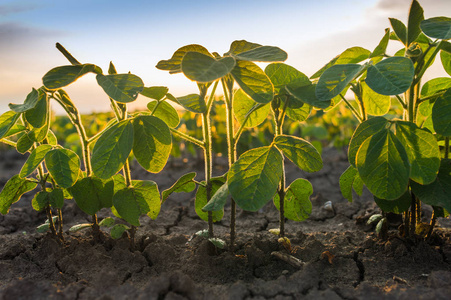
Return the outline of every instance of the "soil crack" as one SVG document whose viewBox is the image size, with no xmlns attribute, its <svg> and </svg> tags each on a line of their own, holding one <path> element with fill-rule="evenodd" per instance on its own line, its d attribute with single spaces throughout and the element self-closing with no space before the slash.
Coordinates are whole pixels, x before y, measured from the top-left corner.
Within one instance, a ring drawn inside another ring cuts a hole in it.
<svg viewBox="0 0 451 300">
<path fill-rule="evenodd" d="M 361 251 L 361 249 L 357 250 L 359 251 L 354 252 L 353 259 L 355 261 L 356 265 L 359 270 L 359 277 L 353 285 L 354 288 L 356 288 L 360 283 L 364 281 L 365 275 L 365 268 L 363 263 L 362 260 L 359 259 L 359 254 Z"/>
</svg>

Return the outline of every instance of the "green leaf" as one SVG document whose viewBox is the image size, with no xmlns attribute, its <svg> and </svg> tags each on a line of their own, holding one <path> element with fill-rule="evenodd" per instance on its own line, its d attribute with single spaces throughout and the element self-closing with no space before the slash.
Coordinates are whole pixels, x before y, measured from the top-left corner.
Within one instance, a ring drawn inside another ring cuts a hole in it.
<svg viewBox="0 0 451 300">
<path fill-rule="evenodd" d="M 160 102 L 156 101 L 152 101 L 147 104 L 147 108 L 151 111 L 153 111 L 154 110 L 156 105 L 158 105 L 157 109 L 154 111 L 153 116 L 154 116 L 164 121 L 170 128 L 174 128 L 178 126 L 180 119 L 176 109 L 168 103 L 165 101 Z"/>
<path fill-rule="evenodd" d="M 228 184 L 224 183 L 214 194 L 208 202 L 202 209 L 202 211 L 218 211 L 223 209 L 228 199 L 230 194 L 228 188 Z"/>
<path fill-rule="evenodd" d="M 424 13 L 423 9 L 418 2 L 419 1 L 413 0 L 410 9 L 407 30 L 407 45 L 409 45 L 417 39 L 421 32 L 420 25 L 420 24 L 424 19 Z"/>
<path fill-rule="evenodd" d="M 287 86 L 286 89 L 290 95 L 291 95 L 302 102 L 309 105 L 322 109 L 329 107 L 331 103 L 331 99 L 322 99 L 322 100 L 317 97 L 317 85 L 315 84 L 311 84 L 311 85 L 299 87 L 294 88 L 290 86 Z"/>
<path fill-rule="evenodd" d="M 192 172 L 184 175 L 177 180 L 170 188 L 163 191 L 162 194 L 162 203 L 164 203 L 170 195 L 171 194 L 175 192 L 192 192 L 196 187 L 196 185 L 193 180 L 196 176 L 196 172 Z"/>
<path fill-rule="evenodd" d="M 394 18 L 389 18 L 391 25 L 397 37 L 404 45 L 408 46 L 407 41 L 407 29 L 405 25 L 399 20 Z"/>
<path fill-rule="evenodd" d="M 451 88 L 448 91 L 436 100 L 432 108 L 432 119 L 435 132 L 444 136 L 451 136 Z"/>
<path fill-rule="evenodd" d="M 47 115 L 48 118 L 46 124 L 40 128 L 33 128 L 32 130 L 28 132 L 28 136 L 32 141 L 37 142 L 42 142 L 48 135 L 50 127 L 50 115 Z"/>
<path fill-rule="evenodd" d="M 289 118 L 293 120 L 301 122 L 307 119 L 310 114 L 311 110 L 312 110 L 312 106 L 308 105 L 309 104 L 304 104 L 302 107 L 298 108 L 289 108 L 289 106 L 286 110 L 286 113 Z"/>
<path fill-rule="evenodd" d="M 207 205 L 207 192 L 205 186 L 199 185 L 195 198 L 195 210 L 197 215 L 204 221 L 208 221 L 208 213 L 202 209 Z M 218 180 L 211 180 L 211 196 L 217 193 L 221 186 L 225 185 L 224 181 Z M 212 212 L 213 222 L 218 222 L 223 218 L 224 212 L 223 207 L 218 210 Z"/>
<path fill-rule="evenodd" d="M 50 109 L 49 105 L 49 101 L 46 93 L 41 92 L 40 91 L 38 100 L 34 108 L 30 109 L 25 112 L 25 118 L 29 124 L 30 123 L 34 128 L 40 128 L 47 124 L 46 123 L 48 119 L 49 109 Z"/>
<path fill-rule="evenodd" d="M 50 199 L 49 194 L 49 192 L 43 191 L 36 193 L 33 199 L 32 200 L 32 206 L 34 210 L 39 211 L 43 211 L 49 204 Z"/>
<path fill-rule="evenodd" d="M 445 51 L 441 51 L 440 56 L 443 67 L 448 74 L 449 75 L 451 76 L 451 53 Z"/>
<path fill-rule="evenodd" d="M 390 129 L 383 129 L 363 142 L 357 153 L 356 162 L 357 169 L 362 180 L 369 190 L 377 197 L 384 199 L 391 200 L 399 198 L 406 190 L 409 182 L 410 167 L 407 154 L 402 144 Z"/>
<path fill-rule="evenodd" d="M 276 193 L 282 174 L 282 167 L 283 161 L 282 156 L 276 147 L 271 146 L 252 149 L 244 153 L 231 167 L 228 173 L 228 187 L 233 199 L 242 209 L 250 211 L 256 211 L 263 207 Z"/>
<path fill-rule="evenodd" d="M 373 51 L 369 57 L 370 58 L 381 56 L 383 56 L 385 55 L 389 40 L 390 34 L 390 29 L 388 28 L 386 28 L 384 37 L 383 37 L 378 45 Z"/>
<path fill-rule="evenodd" d="M 132 102 L 136 100 L 139 94 L 144 88 L 144 84 L 142 80 L 138 76 L 131 74 L 120 74 L 106 75 L 98 74 L 96 77 L 97 82 L 103 89 L 108 96 L 114 100 L 121 103 L 127 103 Z"/>
<path fill-rule="evenodd" d="M 284 216 L 289 219 L 297 222 L 303 221 L 307 219 L 311 213 L 312 209 L 312 204 L 310 201 L 310 197 L 313 193 L 313 188 L 310 182 L 305 179 L 299 178 L 292 182 L 288 188 L 287 187 L 286 194 L 284 200 Z M 274 198 L 274 204 L 277 209 L 280 210 L 280 199 L 277 193 Z"/>
<path fill-rule="evenodd" d="M 117 224 L 113 226 L 110 232 L 111 237 L 114 239 L 118 239 L 122 237 L 122 236 L 125 231 L 130 229 L 131 228 L 124 224 Z"/>
<path fill-rule="evenodd" d="M 230 54 L 238 60 L 251 61 L 266 62 L 270 62 L 285 61 L 287 58 L 287 53 L 281 49 L 277 47 L 271 46 L 260 46 L 255 48 L 245 51 L 238 53 L 232 53 Z"/>
<path fill-rule="evenodd" d="M 411 59 L 404 57 L 391 57 L 386 59 L 385 59 L 375 65 L 368 67 L 367 74 L 366 83 L 374 92 L 384 95 L 397 95 L 403 93 L 411 86 L 414 76 L 414 67 Z"/>
<path fill-rule="evenodd" d="M 315 74 L 310 77 L 310 79 L 314 79 L 318 78 L 328 69 L 334 65 L 339 64 L 356 64 L 364 60 L 369 58 L 371 53 L 370 51 L 361 47 L 352 47 L 345 50 L 344 52 L 337 56 L 319 70 Z"/>
<path fill-rule="evenodd" d="M 16 146 L 17 151 L 22 154 L 23 154 L 30 150 L 34 143 L 34 141 L 30 138 L 28 134 L 23 134 L 18 140 Z"/>
<path fill-rule="evenodd" d="M 265 69 L 265 74 L 268 76 L 274 87 L 276 92 L 279 93 L 279 90 L 284 88 L 286 86 L 297 87 L 304 86 L 312 84 L 308 77 L 304 74 L 293 67 L 283 63 L 273 63 L 268 65 Z"/>
<path fill-rule="evenodd" d="M 152 181 L 133 181 L 133 187 L 127 187 L 116 192 L 113 197 L 113 203 L 116 210 L 124 220 L 135 226 L 140 226 L 139 217 L 142 215 L 147 214 L 150 218 L 155 219 L 158 215 L 161 207 L 160 196 L 156 183 Z"/>
<path fill-rule="evenodd" d="M 54 131 L 48 130 L 47 135 L 47 140 L 48 144 L 54 146 L 58 145 L 58 142 L 56 137 L 54 133 L 52 132 Z"/>
<path fill-rule="evenodd" d="M 121 169 L 128 157 L 133 147 L 133 125 L 131 120 L 124 120 L 108 128 L 99 138 L 94 146 L 92 154 L 92 165 L 93 173 L 98 177 L 102 179 L 107 179 L 111 177 Z"/>
<path fill-rule="evenodd" d="M 32 190 L 36 188 L 37 184 L 26 179 L 22 179 L 17 175 L 12 176 L 5 185 L 0 193 L 0 211 L 3 215 L 7 214 L 9 210 L 11 205 L 19 200 L 23 194 Z"/>
<path fill-rule="evenodd" d="M 233 97 L 233 105 L 232 105 L 234 116 L 241 125 L 245 121 L 246 116 L 255 105 L 259 105 L 260 107 L 252 112 L 249 116 L 246 122 L 245 127 L 249 128 L 258 126 L 264 121 L 265 121 L 270 111 L 270 105 L 268 104 L 265 105 L 257 104 L 246 94 L 239 88 L 235 93 Z"/>
<path fill-rule="evenodd" d="M 247 61 L 237 61 L 235 66 L 232 71 L 231 74 L 234 79 L 244 92 L 248 95 L 255 101 L 259 103 L 265 104 L 271 102 L 273 98 L 274 94 L 274 90 L 271 82 L 264 72 L 255 63 Z"/>
<path fill-rule="evenodd" d="M 95 65 L 91 64 L 82 64 L 80 65 L 69 65 L 57 67 L 52 69 L 44 75 L 43 79 L 43 83 L 46 88 L 51 89 L 58 89 L 62 87 L 66 86 L 72 83 L 84 75 L 88 73 L 102 74 L 101 68 Z"/>
<path fill-rule="evenodd" d="M 160 172 L 165 166 L 172 148 L 172 140 L 169 128 L 165 122 L 154 116 L 138 116 L 133 121 L 133 131 L 134 135 L 133 140 L 133 152 L 135 157 L 140 165 L 149 172 L 156 173 Z"/>
<path fill-rule="evenodd" d="M 168 92 L 169 89 L 167 87 L 161 86 L 156 86 L 152 87 L 144 87 L 140 94 L 146 97 L 159 101 L 165 97 Z"/>
<path fill-rule="evenodd" d="M 84 224 L 79 224 L 72 226 L 69 230 L 69 232 L 77 232 L 84 229 L 91 228 L 92 226 L 92 224 L 90 223 L 82 223 Z"/>
<path fill-rule="evenodd" d="M 390 96 L 386 96 L 375 92 L 370 88 L 368 86 L 364 81 L 361 82 L 362 92 L 362 99 L 367 113 L 374 116 L 379 116 L 384 115 L 388 113 L 390 108 L 391 102 Z"/>
<path fill-rule="evenodd" d="M 97 213 L 101 208 L 107 208 L 112 206 L 112 200 L 114 192 L 114 181 L 112 180 L 105 181 L 99 178 L 93 177 L 85 177 L 74 184 L 70 189 L 72 195 L 79 208 L 89 215 L 93 215 Z"/>
<path fill-rule="evenodd" d="M 46 154 L 52 149 L 52 145 L 48 145 L 44 144 L 46 145 L 41 145 L 32 151 L 22 168 L 19 174 L 20 178 L 24 178 L 30 175 L 35 171 L 38 166 L 44 159 Z"/>
<path fill-rule="evenodd" d="M 435 18 L 430 18 L 422 21 L 420 26 L 422 31 L 428 36 L 432 38 L 440 39 L 445 40 L 451 39 L 451 18 L 447 17 L 433 17 Z"/>
<path fill-rule="evenodd" d="M 313 145 L 304 139 L 292 136 L 283 135 L 275 136 L 274 142 L 277 148 L 281 150 L 285 156 L 291 160 L 294 163 L 301 169 L 308 172 L 315 172 L 320 170 L 323 166 L 321 156 Z"/>
<path fill-rule="evenodd" d="M 411 196 L 408 190 L 402 196 L 394 200 L 390 200 L 380 199 L 376 197 L 374 197 L 374 199 L 376 203 L 382 211 L 387 212 L 392 212 L 398 214 L 400 214 L 407 211 L 410 207 L 411 203 Z"/>
<path fill-rule="evenodd" d="M 421 89 L 420 97 L 422 98 L 432 96 L 437 93 L 451 88 L 451 78 L 445 77 L 439 77 L 430 80 L 425 83 L 424 84 Z"/>
<path fill-rule="evenodd" d="M 54 208 L 62 209 L 64 205 L 64 193 L 63 189 L 58 188 L 54 188 L 49 194 L 49 204 Z"/>
<path fill-rule="evenodd" d="M 440 167 L 439 172 L 436 179 L 433 183 L 426 185 L 422 185 L 415 182 L 411 182 L 411 188 L 413 192 L 420 200 L 426 204 L 441 207 L 447 210 L 447 211 L 451 211 L 451 193 L 449 192 L 451 189 L 451 159 L 442 159 Z"/>
<path fill-rule="evenodd" d="M 35 107 L 37 103 L 39 98 L 39 94 L 37 90 L 33 88 L 32 90 L 27 96 L 23 104 L 15 104 L 9 103 L 9 108 L 13 111 L 17 113 L 22 113 L 34 108 Z"/>
<path fill-rule="evenodd" d="M 203 54 L 198 52 L 187 52 L 183 58 L 181 66 L 182 70 L 186 77 L 193 81 L 200 82 L 211 82 L 221 78 L 228 74 L 234 68 L 235 64 L 235 59 L 231 57 L 225 57 L 220 59 L 216 59 L 208 55 Z"/>
<path fill-rule="evenodd" d="M 365 70 L 366 66 L 364 65 L 362 66 L 358 64 L 342 64 L 338 65 L 335 65 L 327 69 L 321 76 L 316 87 L 316 91 L 315 93 L 318 100 L 330 100 L 341 93 L 346 87 L 350 83 L 354 80 Z"/>
<path fill-rule="evenodd" d="M 6 136 L 7 134 L 10 130 L 15 124 L 20 116 L 20 114 L 13 111 L 7 111 L 0 116 L 0 139 Z"/>
<path fill-rule="evenodd" d="M 257 48 L 262 46 L 262 45 L 255 43 L 249 42 L 245 40 L 237 40 L 233 42 L 232 43 L 229 50 L 225 55 L 237 55 L 244 52 Z"/>
<path fill-rule="evenodd" d="M 69 96 L 64 90 L 61 89 L 57 91 L 60 96 L 61 103 L 63 107 L 71 113 L 75 115 L 79 115 L 77 114 L 79 113 L 77 108 Z"/>
<path fill-rule="evenodd" d="M 410 164 L 410 178 L 415 181 L 421 184 L 428 184 L 433 182 L 437 175 L 440 165 L 440 157 L 441 159 L 440 150 L 436 138 L 428 131 L 418 128 L 414 123 L 402 121 L 396 121 L 396 135 L 406 150 Z"/>
<path fill-rule="evenodd" d="M 209 238 L 208 240 L 216 247 L 222 249 L 226 246 L 226 242 L 224 240 L 217 238 Z"/>
<path fill-rule="evenodd" d="M 344 198 L 351 202 L 353 201 L 353 196 L 352 191 L 353 187 L 354 189 L 358 195 L 362 195 L 363 182 L 362 182 L 358 173 L 357 169 L 352 166 L 349 166 L 342 174 L 340 177 L 339 182 L 341 192 Z"/>
<path fill-rule="evenodd" d="M 106 227 L 112 227 L 115 223 L 115 222 L 114 218 L 110 217 L 106 217 L 108 218 L 105 218 L 101 221 L 99 222 L 99 226 Z"/>
<path fill-rule="evenodd" d="M 190 44 L 192 45 L 187 45 L 180 48 L 174 53 L 171 59 L 167 60 L 163 60 L 159 61 L 155 68 L 157 68 L 161 70 L 166 70 L 170 72 L 171 74 L 178 73 L 182 72 L 181 67 L 181 63 L 184 56 L 187 52 L 198 52 L 213 57 L 206 48 L 200 45 L 194 44 Z"/>
<path fill-rule="evenodd" d="M 205 113 L 207 109 L 205 101 L 205 99 L 197 94 L 189 94 L 189 95 L 181 97 L 179 97 L 176 99 L 179 104 L 189 111 L 196 113 Z"/>
<path fill-rule="evenodd" d="M 57 148 L 49 151 L 45 156 L 45 163 L 48 170 L 50 174 L 59 186 L 64 188 L 68 188 L 72 186 L 77 181 L 79 174 L 80 164 L 80 160 L 77 154 L 71 150 L 62 148 Z"/>
</svg>

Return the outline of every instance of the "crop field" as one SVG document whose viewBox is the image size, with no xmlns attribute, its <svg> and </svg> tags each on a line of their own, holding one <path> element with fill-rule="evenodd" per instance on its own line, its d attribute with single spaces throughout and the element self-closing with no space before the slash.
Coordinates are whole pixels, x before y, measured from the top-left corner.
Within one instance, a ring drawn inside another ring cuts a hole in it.
<svg viewBox="0 0 451 300">
<path fill-rule="evenodd" d="M 282 48 L 240 40 L 233 41 L 227 53 L 221 54 L 198 44 L 186 44 L 160 60 L 155 68 L 171 74 L 182 74 L 196 85 L 199 92 L 176 97 L 167 86 L 147 86 L 138 75 L 116 68 L 113 62 L 103 69 L 56 43 L 56 48 L 68 61 L 42 75 L 42 86 L 33 87 L 22 103 L 9 103 L 9 110 L 0 116 L 0 170 L 0 299 L 236 299 L 331 299 L 398 298 L 448 299 L 451 292 L 451 165 L 449 141 L 451 130 L 451 18 L 444 16 L 425 18 L 420 2 L 412 1 L 406 23 L 392 17 L 374 50 L 356 46 L 346 49 L 310 77 L 285 62 L 289 55 Z M 65 88 L 76 84 L 80 77 L 90 77 L 106 95 L 110 102 L 110 112 L 83 115 Z M 424 73 L 437 62 L 449 76 L 424 80 Z M 128 107 L 140 95 L 148 99 L 147 110 L 132 110 Z M 60 106 L 66 114 L 56 116 L 52 107 Z M 388 53 L 388 44 L 398 46 L 399 52 Z"/>
</svg>

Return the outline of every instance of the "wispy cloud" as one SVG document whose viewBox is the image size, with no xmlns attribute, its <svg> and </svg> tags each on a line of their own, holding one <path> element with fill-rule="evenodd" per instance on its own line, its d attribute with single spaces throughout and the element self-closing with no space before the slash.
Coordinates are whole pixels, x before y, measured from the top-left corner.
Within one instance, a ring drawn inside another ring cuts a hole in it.
<svg viewBox="0 0 451 300">
<path fill-rule="evenodd" d="M 23 12 L 34 10 L 41 7 L 42 6 L 35 4 L 37 3 L 9 3 L 5 4 L 1 4 L 0 7 L 0 16 L 4 16 L 3 17 Z"/>
</svg>

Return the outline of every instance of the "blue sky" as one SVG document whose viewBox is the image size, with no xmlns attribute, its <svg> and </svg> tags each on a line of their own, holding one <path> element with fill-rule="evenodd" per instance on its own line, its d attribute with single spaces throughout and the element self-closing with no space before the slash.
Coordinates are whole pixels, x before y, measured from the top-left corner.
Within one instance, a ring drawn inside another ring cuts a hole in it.
<svg viewBox="0 0 451 300">
<path fill-rule="evenodd" d="M 80 62 L 93 63 L 107 70 L 109 61 L 113 60 L 119 73 L 130 71 L 142 78 L 146 86 L 165 85 L 176 97 L 197 91 L 196 86 L 182 75 L 170 75 L 155 68 L 157 61 L 170 58 L 175 50 L 184 45 L 195 43 L 205 45 L 210 51 L 227 52 L 232 41 L 243 39 L 260 44 L 277 46 L 287 51 L 289 57 L 286 62 L 307 75 L 311 75 L 336 55 L 352 46 L 361 46 L 373 51 L 389 24 L 388 17 L 395 17 L 405 22 L 411 0 L 344 0 L 340 1 L 320 0 L 308 1 L 296 0 L 188 1 L 152 1 L 80 0 L 76 1 L 54 0 L 27 1 L 23 0 L 0 0 L 0 114 L 8 110 L 7 103 L 21 103 L 32 87 L 38 88 L 42 85 L 41 78 L 47 71 L 56 66 L 68 64 L 64 57 L 55 49 L 55 42 L 61 42 Z M 87 75 L 66 89 L 73 100 L 83 112 L 108 110 L 108 100 L 96 83 L 94 76 Z M 451 13 L 451 0 L 420 0 L 427 18 Z M 133 106 L 144 108 L 147 101 L 140 97 Z M 54 105 L 54 111 L 62 112 Z M 443 75 L 437 67 L 435 71 Z"/>
</svg>

